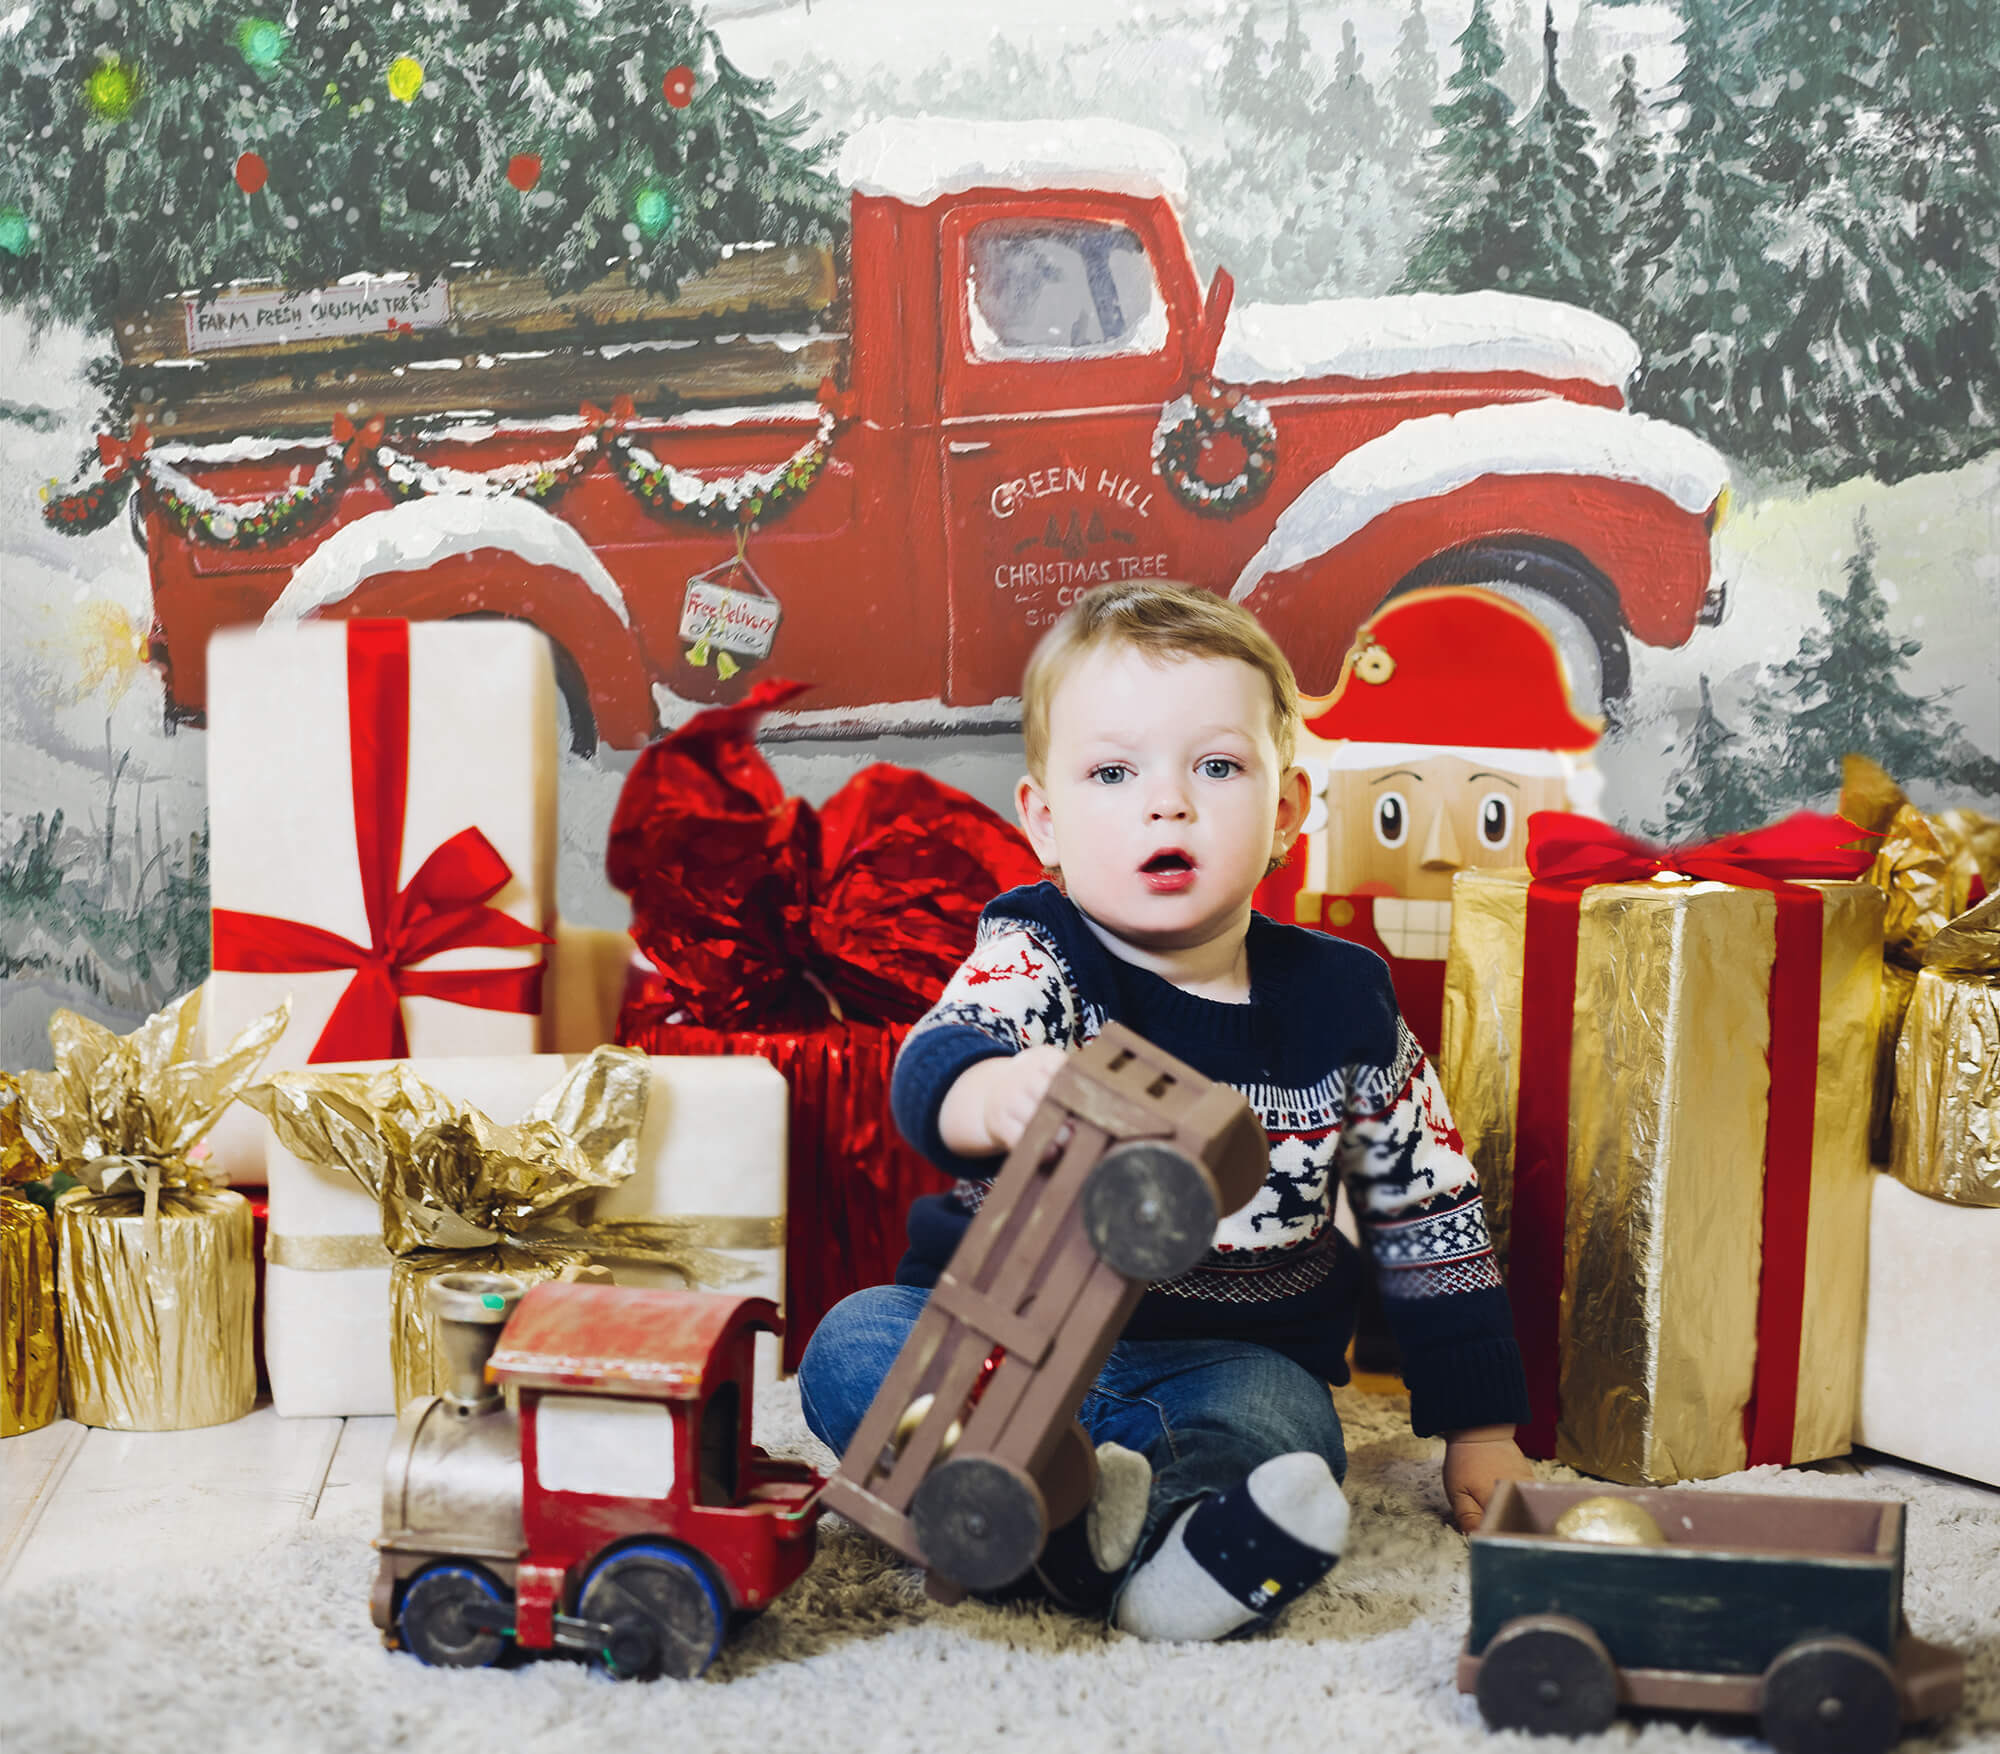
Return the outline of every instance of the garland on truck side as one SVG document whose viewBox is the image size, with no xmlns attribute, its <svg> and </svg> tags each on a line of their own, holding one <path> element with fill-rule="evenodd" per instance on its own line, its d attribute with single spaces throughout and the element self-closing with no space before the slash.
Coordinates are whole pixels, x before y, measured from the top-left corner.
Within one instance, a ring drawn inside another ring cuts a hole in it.
<svg viewBox="0 0 2000 1754">
<path fill-rule="evenodd" d="M 159 506 L 184 532 L 208 544 L 243 549 L 282 540 L 328 512 L 348 480 L 369 469 L 398 502 L 430 497 L 517 497 L 542 506 L 554 502 L 608 455 L 619 479 L 648 510 L 702 524 L 744 526 L 783 514 L 810 487 L 831 454 L 837 417 L 824 409 L 814 436 L 782 464 L 709 479 L 664 463 L 619 430 L 627 416 L 622 410 L 607 417 L 587 408 L 594 423 L 563 457 L 470 471 L 427 461 L 381 434 L 338 433 L 332 440 L 271 448 L 260 455 L 318 457 L 311 478 L 254 501 L 225 501 L 198 484 L 174 464 L 221 460 L 191 448 L 159 453 L 106 441 L 101 460 L 67 491 L 51 485 L 43 492 L 42 518 L 60 533 L 84 535 L 108 526 L 136 482 L 147 506 Z"/>
<path fill-rule="evenodd" d="M 1223 390 L 1205 382 L 1164 406 L 1150 445 L 1154 466 L 1177 501 L 1200 516 L 1230 518 L 1256 504 L 1268 489 L 1277 467 L 1278 434 L 1268 407 L 1239 390 Z M 1243 449 L 1244 461 L 1237 474 L 1225 483 L 1213 484 L 1202 478 L 1199 467 L 1203 454 L 1216 436 L 1231 436 Z"/>
<path fill-rule="evenodd" d="M 816 434 L 783 463 L 768 469 L 747 471 L 731 477 L 705 478 L 664 463 L 635 440 L 619 433 L 609 440 L 612 464 L 629 491 L 652 512 L 704 524 L 747 525 L 788 509 L 812 484 L 831 455 L 836 424 L 834 411 L 822 408 Z"/>
</svg>

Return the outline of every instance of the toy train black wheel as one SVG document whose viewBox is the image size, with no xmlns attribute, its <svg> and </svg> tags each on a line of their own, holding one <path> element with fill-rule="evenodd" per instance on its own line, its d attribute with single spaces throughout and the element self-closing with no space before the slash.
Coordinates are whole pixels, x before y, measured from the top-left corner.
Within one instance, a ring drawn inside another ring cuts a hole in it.
<svg viewBox="0 0 2000 1754">
<path fill-rule="evenodd" d="M 478 1668 L 493 1666 L 506 1654 L 513 1621 L 512 1605 L 505 1587 L 481 1567 L 458 1561 L 427 1566 L 410 1581 L 399 1608 L 398 1629 L 402 1644 L 430 1666 Z"/>
<path fill-rule="evenodd" d="M 1507 1622 L 1487 1645 L 1478 1673 L 1476 1698 L 1482 1715 L 1490 1728 L 1575 1736 L 1601 1730 L 1612 1722 L 1617 1706 L 1617 1673 L 1602 1643 L 1588 1626 L 1564 1615 L 1529 1615 Z"/>
<path fill-rule="evenodd" d="M 976 1456 L 948 1461 L 933 1468 L 913 1494 L 909 1514 L 927 1567 L 942 1577 L 972 1590 L 996 1590 L 1020 1578 L 1039 1556 L 1048 1528 L 1046 1508 L 1039 1486 L 1029 1476 L 993 1458 Z"/>
<path fill-rule="evenodd" d="M 1901 1724 L 1900 1694 L 1893 1670 L 1881 1654 L 1852 1638 L 1831 1635 L 1799 1641 L 1779 1654 L 1764 1675 L 1761 1709 L 1763 1734 L 1781 1754 L 1881 1754 L 1895 1743 Z"/>
<path fill-rule="evenodd" d="M 661 1673 L 682 1680 L 700 1676 L 719 1652 L 728 1621 L 727 1603 L 705 1565 L 692 1554 L 664 1544 L 646 1543 L 625 1547 L 598 1563 L 586 1578 L 579 1599 L 579 1616 L 606 1629 L 599 1653 L 604 1668 L 614 1679 L 649 1679 Z"/>
<path fill-rule="evenodd" d="M 1212 1186 L 1202 1167 L 1184 1153 L 1161 1142 L 1141 1140 L 1112 1147 L 1092 1171 L 1083 1190 L 1081 1204 L 1085 1229 L 1100 1258 L 1125 1277 L 1150 1283 L 1174 1277 L 1199 1261 L 1210 1247 L 1219 1216 Z"/>
</svg>

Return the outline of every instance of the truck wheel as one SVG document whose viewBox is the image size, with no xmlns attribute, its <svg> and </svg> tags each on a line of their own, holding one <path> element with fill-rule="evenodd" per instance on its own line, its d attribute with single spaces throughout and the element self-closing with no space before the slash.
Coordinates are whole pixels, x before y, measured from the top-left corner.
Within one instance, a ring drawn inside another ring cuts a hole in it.
<svg viewBox="0 0 2000 1754">
<path fill-rule="evenodd" d="M 1488 1644 L 1478 1671 L 1476 1697 L 1482 1716 L 1490 1728 L 1575 1736 L 1602 1730 L 1612 1722 L 1617 1706 L 1617 1672 L 1601 1641 L 1588 1626 L 1565 1615 L 1529 1615 L 1507 1622 Z"/>
<path fill-rule="evenodd" d="M 693 1555 L 663 1544 L 647 1543 L 621 1548 L 590 1571 L 580 1592 L 579 1615 L 608 1629 L 600 1654 L 605 1672 L 615 1679 L 649 1679 L 661 1673 L 681 1680 L 698 1677 L 719 1653 L 728 1619 L 727 1604 L 705 1565 Z"/>
<path fill-rule="evenodd" d="M 1760 1712 L 1764 1736 L 1782 1754 L 1881 1754 L 1893 1745 L 1901 1728 L 1901 1700 L 1894 1672 L 1883 1656 L 1853 1638 L 1831 1635 L 1799 1641 L 1780 1653 L 1765 1673 Z"/>
<path fill-rule="evenodd" d="M 507 1651 L 509 1641 L 499 1627 L 512 1625 L 513 1616 L 507 1590 L 480 1566 L 450 1562 L 429 1566 L 415 1576 L 404 1593 L 398 1620 L 401 1643 L 429 1666 L 480 1668 L 495 1665 Z"/>
<path fill-rule="evenodd" d="M 1125 1277 L 1149 1283 L 1171 1278 L 1197 1263 L 1209 1249 L 1219 1217 L 1214 1191 L 1204 1170 L 1185 1153 L 1157 1141 L 1140 1140 L 1112 1147 L 1090 1173 L 1080 1199 L 1085 1229 L 1100 1258 Z"/>
<path fill-rule="evenodd" d="M 1385 603 L 1415 590 L 1441 586 L 1475 586 L 1513 601 L 1536 617 L 1553 639 L 1568 671 L 1573 704 L 1583 714 L 1610 713 L 1629 694 L 1631 679 L 1630 655 L 1621 605 L 1615 588 L 1583 560 L 1536 547 L 1516 547 L 1498 543 L 1475 543 L 1425 562 L 1384 598 Z"/>
<path fill-rule="evenodd" d="M 992 1457 L 969 1457 L 935 1466 L 919 1485 L 911 1500 L 910 1518 L 927 1567 L 944 1578 L 972 1590 L 997 1590 L 1023 1576 L 1040 1554 L 1048 1526 L 1041 1490 L 1029 1476 Z"/>
</svg>

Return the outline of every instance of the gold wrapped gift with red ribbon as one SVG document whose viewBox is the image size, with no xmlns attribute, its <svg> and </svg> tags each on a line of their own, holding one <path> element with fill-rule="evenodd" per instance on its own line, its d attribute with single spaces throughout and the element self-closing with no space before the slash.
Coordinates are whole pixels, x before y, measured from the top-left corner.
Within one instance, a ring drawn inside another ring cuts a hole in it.
<svg viewBox="0 0 2000 1754">
<path fill-rule="evenodd" d="M 20 1131 L 21 1087 L 14 1077 L 0 1073 L 0 1438 L 48 1425 L 59 1412 L 59 1365 L 53 1234 L 46 1189 L 38 1189 L 39 1198 L 26 1191 L 27 1184 L 40 1182 L 50 1169 Z"/>
<path fill-rule="evenodd" d="M 611 829 L 607 862 L 611 882 L 633 898 L 633 936 L 654 966 L 625 1004 L 618 1039 L 653 1054 L 754 1054 L 771 1060 L 790 1086 L 786 1360 L 794 1365 L 819 1316 L 850 1291 L 889 1280 L 904 1249 L 904 1218 L 911 1198 L 939 1189 L 938 1173 L 900 1140 L 889 1114 L 889 1079 L 898 1046 L 974 945 L 979 912 L 990 898 L 1042 874 L 1022 835 L 985 806 L 921 773 L 877 763 L 854 777 L 818 810 L 788 795 L 753 741 L 760 715 L 799 694 L 802 684 L 767 680 L 734 706 L 709 710 L 647 749 L 627 779 Z"/>
<path fill-rule="evenodd" d="M 1883 893 L 1857 879 L 1872 857 L 1852 823 L 1803 813 L 1759 832 L 1682 850 L 1650 848 L 1590 819 L 1546 812 L 1530 817 L 1528 871 L 1463 872 L 1455 879 L 1441 1070 L 1503 1254 L 1533 1409 L 1522 1447 L 1624 1483 L 1660 1483 L 1844 1453 L 1854 1424 L 1865 1282 L 1868 1106 L 1879 1004 Z"/>
</svg>

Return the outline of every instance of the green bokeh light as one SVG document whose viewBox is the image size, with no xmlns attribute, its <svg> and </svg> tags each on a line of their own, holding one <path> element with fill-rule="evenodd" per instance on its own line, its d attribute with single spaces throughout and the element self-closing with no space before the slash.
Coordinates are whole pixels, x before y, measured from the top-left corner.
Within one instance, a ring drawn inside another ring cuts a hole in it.
<svg viewBox="0 0 2000 1754">
<path fill-rule="evenodd" d="M 129 115 L 137 101 L 141 82 L 138 68 L 115 57 L 100 64 L 90 75 L 86 83 L 86 98 L 94 112 L 102 119 L 120 120 Z"/>
<path fill-rule="evenodd" d="M 30 239 L 30 227 L 25 213 L 17 207 L 0 208 L 0 250 L 15 256 L 25 255 Z"/>
<path fill-rule="evenodd" d="M 646 186 L 639 190 L 633 200 L 633 217 L 642 234 L 650 238 L 660 236 L 673 226 L 676 216 L 675 204 L 668 192 L 655 186 Z"/>
<path fill-rule="evenodd" d="M 248 17 L 239 24 L 236 34 L 237 45 L 246 62 L 255 69 L 269 69 L 276 66 L 283 57 L 287 44 L 287 35 L 282 25 L 266 18 Z"/>
</svg>

